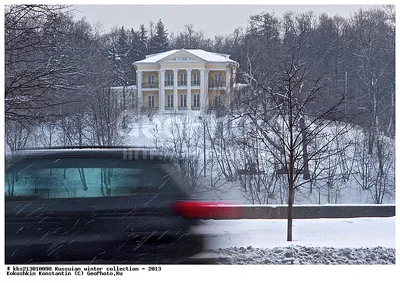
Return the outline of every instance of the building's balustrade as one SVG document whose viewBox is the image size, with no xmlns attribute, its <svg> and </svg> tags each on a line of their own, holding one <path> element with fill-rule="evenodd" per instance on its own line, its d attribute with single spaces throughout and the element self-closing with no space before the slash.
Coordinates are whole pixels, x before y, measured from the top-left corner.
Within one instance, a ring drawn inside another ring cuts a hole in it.
<svg viewBox="0 0 400 283">
<path fill-rule="evenodd" d="M 221 88 L 226 86 L 224 81 L 221 81 L 209 80 L 208 87 L 211 88 Z"/>
<path fill-rule="evenodd" d="M 141 109 L 142 112 L 146 112 L 157 113 L 155 112 L 159 111 L 159 107 L 156 107 L 142 106 Z"/>
<path fill-rule="evenodd" d="M 208 79 L 208 86 L 209 88 L 226 87 L 226 82 L 222 80 L 217 81 L 213 79 Z M 159 86 L 159 82 L 157 81 L 153 81 L 155 82 L 142 82 L 141 86 L 143 87 L 141 88 L 158 88 Z M 186 86 L 188 85 L 188 81 L 186 80 L 179 80 L 178 82 L 178 86 Z M 166 80 L 165 82 L 164 80 L 164 86 L 173 87 L 174 85 L 174 81 L 170 81 Z M 191 81 L 190 85 L 193 86 L 201 86 L 201 81 L 199 80 L 194 80 L 196 81 Z"/>
<path fill-rule="evenodd" d="M 142 88 L 158 88 L 158 81 L 154 81 L 156 82 L 148 83 L 143 83 L 141 84 Z"/>
<path fill-rule="evenodd" d="M 229 70 L 225 70 L 225 74 L 226 80 L 216 79 L 213 77 L 209 77 L 209 70 L 203 69 L 194 70 L 190 69 L 186 69 L 186 80 L 179 80 L 182 76 L 178 76 L 180 69 L 173 69 L 173 76 L 166 77 L 168 70 L 162 69 L 157 71 L 158 73 L 158 77 L 156 76 L 154 82 L 143 82 L 138 85 L 139 102 L 143 104 L 142 97 L 142 89 L 158 89 L 160 98 L 159 107 L 154 107 L 154 109 L 174 111 L 179 110 L 196 110 L 207 109 L 207 107 L 221 107 L 214 100 L 209 106 L 208 97 L 208 89 L 226 89 L 227 93 L 230 89 L 230 74 Z M 182 87 L 186 87 L 187 103 L 184 107 L 180 106 L 180 97 L 178 94 L 178 89 L 182 89 Z M 173 103 L 167 106 L 167 101 L 161 100 L 166 98 L 165 88 L 173 89 L 173 93 L 171 93 Z M 138 81 L 141 81 L 147 78 L 142 71 L 138 71 L 137 74 Z M 201 91 L 195 99 L 191 95 L 193 88 Z M 227 97 L 227 102 L 229 103 L 231 97 Z M 150 110 L 147 106 L 146 109 Z M 195 75 L 192 76 L 193 72 Z"/>
</svg>

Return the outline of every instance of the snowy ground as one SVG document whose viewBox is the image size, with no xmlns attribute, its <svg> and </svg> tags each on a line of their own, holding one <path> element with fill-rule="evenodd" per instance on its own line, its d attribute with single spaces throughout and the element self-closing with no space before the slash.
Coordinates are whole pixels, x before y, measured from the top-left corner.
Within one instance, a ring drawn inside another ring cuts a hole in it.
<svg viewBox="0 0 400 283">
<path fill-rule="evenodd" d="M 293 242 L 286 242 L 286 220 L 210 220 L 204 221 L 204 225 L 196 230 L 208 235 L 209 240 L 206 247 L 208 256 L 220 258 L 217 262 L 221 264 L 395 264 L 395 217 L 387 218 L 366 218 L 294 220 L 293 233 Z"/>
<path fill-rule="evenodd" d="M 203 131 L 201 122 L 198 111 L 187 112 L 187 115 L 155 114 L 150 118 L 146 116 L 142 116 L 139 120 L 130 124 L 130 130 L 126 134 L 124 141 L 124 145 L 135 146 L 154 146 L 158 143 L 162 143 L 162 141 L 157 141 L 157 136 L 161 137 L 166 137 L 171 135 L 170 123 L 185 123 L 190 129 Z M 372 203 L 372 191 L 362 190 L 353 177 L 347 182 L 337 181 L 334 186 L 337 190 L 337 194 L 331 193 L 331 197 L 328 201 L 325 183 L 316 184 L 312 194 L 307 186 L 297 191 L 295 200 L 297 204 L 319 204 L 332 203 L 359 204 Z M 216 200 L 232 201 L 244 204 L 251 203 L 238 182 L 230 182 L 219 186 L 219 192 L 211 191 L 205 194 L 205 198 L 212 198 Z M 360 129 L 356 128 L 349 131 L 344 138 L 346 141 L 355 139 L 355 137 L 361 134 Z M 387 194 L 382 203 L 395 203 L 395 199 Z M 354 147 L 349 147 L 348 154 L 350 160 L 354 153 Z M 269 200 L 269 203 L 281 203 L 277 197 Z M 211 153 L 207 151 L 207 161 L 212 159 Z M 203 183 L 210 184 L 209 178 L 205 178 Z M 338 129 L 332 127 L 327 127 L 330 132 Z M 209 127 L 213 127 L 215 123 L 211 123 Z M 210 177 L 210 172 L 207 172 L 207 176 Z M 215 122 L 213 118 L 209 118 Z"/>
<path fill-rule="evenodd" d="M 197 127 L 201 126 L 201 122 L 199 118 L 199 113 L 195 112 L 191 112 L 186 115 L 160 114 L 154 114 L 151 119 L 145 116 L 140 118 L 138 121 L 134 122 L 130 125 L 130 130 L 124 141 L 125 144 L 131 146 L 139 146 L 137 147 L 146 146 L 155 146 L 154 142 L 155 132 L 156 129 L 161 133 L 165 135 L 170 134 L 170 129 L 167 127 L 177 119 L 186 117 L 185 122 L 192 127 Z"/>
<path fill-rule="evenodd" d="M 373 248 L 361 248 L 355 249 L 345 248 L 339 249 L 323 247 L 315 247 L 293 246 L 291 247 L 267 249 L 262 249 L 249 247 L 245 248 L 231 248 L 214 251 L 219 257 L 216 261 L 217 264 L 268 264 L 275 265 L 286 264 L 317 265 L 315 264 L 332 265 L 369 265 L 367 264 L 382 265 L 395 264 L 395 249 L 379 247 Z"/>
</svg>

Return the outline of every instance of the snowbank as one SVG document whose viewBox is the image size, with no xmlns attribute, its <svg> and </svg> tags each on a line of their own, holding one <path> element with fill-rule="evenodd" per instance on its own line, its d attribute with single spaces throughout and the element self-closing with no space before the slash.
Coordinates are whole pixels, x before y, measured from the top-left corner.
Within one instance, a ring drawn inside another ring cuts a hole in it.
<svg viewBox="0 0 400 283">
<path fill-rule="evenodd" d="M 374 248 L 367 248 L 351 249 L 349 248 L 337 249 L 330 247 L 318 248 L 310 247 L 295 246 L 291 247 L 267 249 L 262 249 L 250 247 L 244 248 L 232 248 L 209 251 L 208 255 L 212 255 L 216 257 L 215 264 L 244 264 L 291 265 L 295 264 L 306 265 L 312 264 L 335 265 L 374 265 L 395 264 L 395 249 L 378 247 Z"/>
</svg>

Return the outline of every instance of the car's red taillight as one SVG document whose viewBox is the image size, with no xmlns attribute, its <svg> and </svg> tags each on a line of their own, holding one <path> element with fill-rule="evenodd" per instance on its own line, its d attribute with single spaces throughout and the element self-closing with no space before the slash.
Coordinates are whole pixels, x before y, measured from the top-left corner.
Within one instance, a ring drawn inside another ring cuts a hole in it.
<svg viewBox="0 0 400 283">
<path fill-rule="evenodd" d="M 175 212 L 182 216 L 191 218 L 214 219 L 233 219 L 240 218 L 241 214 L 241 209 L 232 205 L 216 202 L 212 202 L 190 201 L 180 201 L 175 203 L 174 208 Z"/>
</svg>

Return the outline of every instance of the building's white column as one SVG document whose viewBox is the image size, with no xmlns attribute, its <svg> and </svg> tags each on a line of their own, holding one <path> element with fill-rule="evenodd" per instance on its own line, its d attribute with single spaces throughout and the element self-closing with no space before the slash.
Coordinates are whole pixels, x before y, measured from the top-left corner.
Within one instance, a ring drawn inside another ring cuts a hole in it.
<svg viewBox="0 0 400 283">
<path fill-rule="evenodd" d="M 208 80 L 209 70 L 205 70 L 204 75 L 204 92 L 205 92 L 203 96 L 204 101 L 203 102 L 203 109 L 206 110 L 208 108 L 209 104 L 209 91 Z"/>
<path fill-rule="evenodd" d="M 228 66 L 226 70 L 226 77 L 225 75 L 226 81 L 226 94 L 227 98 L 226 105 L 229 109 L 231 105 L 231 68 Z"/>
<path fill-rule="evenodd" d="M 137 89 L 138 97 L 138 103 L 139 111 L 142 106 L 142 75 L 142 71 L 137 71 L 136 74 L 137 75 L 136 78 Z"/>
<path fill-rule="evenodd" d="M 203 109 L 204 109 L 205 105 L 204 104 L 205 98 L 204 100 L 205 92 L 205 69 L 200 69 L 200 108 Z"/>
<path fill-rule="evenodd" d="M 173 72 L 174 85 L 173 102 L 174 110 L 176 111 L 178 108 L 178 69 L 174 69 Z"/>
<path fill-rule="evenodd" d="M 187 110 L 191 110 L 191 69 L 186 69 L 187 75 Z"/>
<path fill-rule="evenodd" d="M 164 89 L 165 83 L 164 84 L 165 79 L 165 71 L 166 70 L 162 69 L 158 71 L 159 75 L 159 111 L 162 112 L 165 110 L 165 91 Z"/>
</svg>

